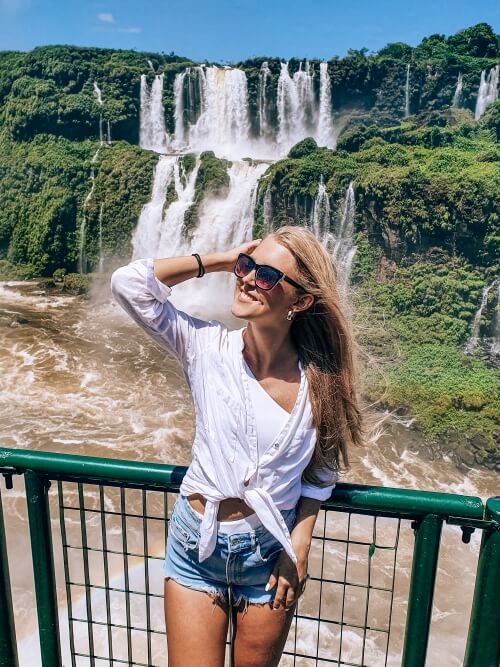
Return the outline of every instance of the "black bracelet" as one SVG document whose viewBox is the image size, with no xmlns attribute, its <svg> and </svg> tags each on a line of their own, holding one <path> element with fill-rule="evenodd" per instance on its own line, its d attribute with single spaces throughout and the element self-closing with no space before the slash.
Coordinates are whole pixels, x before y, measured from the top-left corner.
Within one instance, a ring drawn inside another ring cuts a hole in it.
<svg viewBox="0 0 500 667">
<path fill-rule="evenodd" d="M 198 263 L 198 267 L 199 267 L 197 278 L 200 278 L 204 276 L 206 272 L 202 262 L 201 259 L 200 255 L 197 253 L 192 253 L 192 254 L 196 259 Z"/>
</svg>

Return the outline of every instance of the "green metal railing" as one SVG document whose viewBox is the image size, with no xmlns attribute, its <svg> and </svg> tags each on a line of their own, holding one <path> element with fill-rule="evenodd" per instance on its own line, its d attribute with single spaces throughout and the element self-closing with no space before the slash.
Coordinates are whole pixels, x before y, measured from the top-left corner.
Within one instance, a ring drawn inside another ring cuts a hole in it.
<svg viewBox="0 0 500 667">
<path fill-rule="evenodd" d="M 61 642 L 66 642 L 72 666 L 128 665 L 153 667 L 165 663 L 161 570 L 171 508 L 186 469 L 182 467 L 0 448 L 0 471 L 12 489 L 12 475 L 24 475 L 32 556 L 42 667 L 62 667 Z M 361 667 L 380 667 L 397 658 L 402 667 L 424 667 L 428 645 L 436 571 L 443 523 L 459 526 L 465 543 L 474 529 L 482 530 L 482 534 L 464 667 L 499 667 L 500 657 L 500 498 L 490 499 L 485 505 L 476 497 L 339 483 L 331 499 L 325 503 L 316 527 L 310 557 L 311 580 L 298 605 L 284 654 L 283 665 L 331 664 Z M 2 507 L 0 498 L 0 667 L 14 667 L 18 664 Z M 406 614 L 398 591 L 398 614 L 394 614 L 399 568 L 411 569 Z M 59 612 L 55 584 L 65 589 L 66 611 Z M 402 563 L 402 541 L 414 552 L 411 565 Z M 401 637 L 394 637 L 395 616 L 401 627 Z"/>
</svg>

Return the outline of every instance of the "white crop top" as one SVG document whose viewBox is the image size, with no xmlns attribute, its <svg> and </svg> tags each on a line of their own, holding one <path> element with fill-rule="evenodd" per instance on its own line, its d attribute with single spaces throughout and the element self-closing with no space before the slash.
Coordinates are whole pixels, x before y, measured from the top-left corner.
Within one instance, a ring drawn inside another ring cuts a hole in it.
<svg viewBox="0 0 500 667">
<path fill-rule="evenodd" d="M 272 445 L 280 433 L 291 415 L 275 401 L 260 384 L 245 361 L 243 360 L 244 367 L 249 379 L 249 383 L 250 395 L 254 413 L 256 417 L 257 443 L 257 448 L 259 460 Z"/>
</svg>

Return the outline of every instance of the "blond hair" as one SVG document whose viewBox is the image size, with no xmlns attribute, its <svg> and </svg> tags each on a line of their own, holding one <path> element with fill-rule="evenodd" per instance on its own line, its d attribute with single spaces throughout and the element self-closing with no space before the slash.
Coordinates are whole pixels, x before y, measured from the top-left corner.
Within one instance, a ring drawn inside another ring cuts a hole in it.
<svg viewBox="0 0 500 667">
<path fill-rule="evenodd" d="M 275 240 L 290 251 L 295 258 L 298 270 L 298 281 L 308 293 L 315 297 L 314 303 L 309 309 L 297 313 L 291 327 L 291 335 L 306 373 L 313 416 L 317 437 L 314 454 L 304 474 L 305 480 L 318 485 L 323 484 L 315 472 L 323 468 L 338 471 L 343 467 L 349 467 L 348 448 L 350 444 L 360 445 L 363 439 L 362 419 L 356 390 L 358 385 L 355 358 L 355 343 L 350 324 L 342 310 L 340 297 L 337 288 L 336 271 L 331 258 L 327 251 L 309 230 L 298 226 L 284 226 L 270 233 Z"/>
</svg>

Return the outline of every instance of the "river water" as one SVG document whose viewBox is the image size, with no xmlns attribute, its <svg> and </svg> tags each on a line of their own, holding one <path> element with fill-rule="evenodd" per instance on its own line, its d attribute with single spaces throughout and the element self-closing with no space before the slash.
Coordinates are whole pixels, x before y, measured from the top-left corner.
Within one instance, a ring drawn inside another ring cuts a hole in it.
<svg viewBox="0 0 500 667">
<path fill-rule="evenodd" d="M 182 375 L 175 361 L 167 356 L 134 325 L 111 298 L 108 276 L 101 276 L 95 282 L 89 299 L 45 292 L 34 282 L 0 282 L 0 362 L 2 446 L 170 463 L 184 465 L 189 463 L 191 442 L 194 434 L 191 400 Z M 386 422 L 384 433 L 375 445 L 351 452 L 352 467 L 344 479 L 351 482 L 478 495 L 485 498 L 499 493 L 498 475 L 484 470 L 459 471 L 446 456 L 433 461 L 428 458 L 417 434 L 401 424 Z M 463 658 L 480 534 L 473 535 L 470 545 L 461 543 L 459 528 L 445 526 L 437 580 L 428 666 L 459 666 Z M 33 604 L 31 562 L 19 555 L 29 553 L 26 531 L 25 500 L 21 481 L 16 479 L 14 490 L 2 492 L 7 531 L 18 637 L 21 641 L 21 665 L 38 665 Z M 406 566 L 400 570 L 396 591 L 394 625 L 395 655 L 401 646 L 412 532 L 407 528 L 399 548 L 406 553 Z M 305 606 L 313 606 L 316 592 L 313 586 Z M 312 553 L 311 568 L 317 567 L 317 553 Z M 64 606 L 64 592 L 60 590 L 60 602 Z M 352 560 L 355 569 L 357 558 L 353 551 Z M 398 664 L 394 655 L 388 664 Z M 379 665 L 376 656 L 370 664 Z"/>
</svg>

